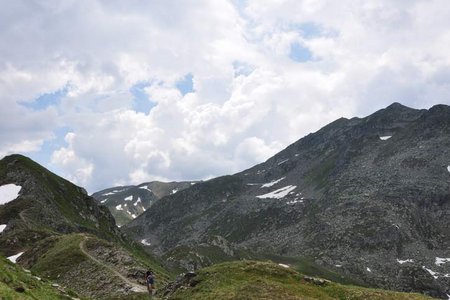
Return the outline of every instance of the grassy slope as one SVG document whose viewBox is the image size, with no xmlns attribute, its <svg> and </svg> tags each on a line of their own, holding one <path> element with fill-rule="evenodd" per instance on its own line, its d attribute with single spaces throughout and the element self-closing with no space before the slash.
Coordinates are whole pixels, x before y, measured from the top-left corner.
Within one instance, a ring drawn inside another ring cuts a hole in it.
<svg viewBox="0 0 450 300">
<path fill-rule="evenodd" d="M 274 255 L 266 255 L 258 258 L 258 260 L 263 260 L 268 259 L 275 262 L 289 265 L 295 270 L 305 275 L 318 277 L 330 280 L 339 283 L 349 285 L 347 284 L 353 285 L 364 286 L 364 284 L 354 279 L 343 276 L 333 271 L 316 264 L 313 260 L 306 257 L 286 257 Z"/>
<path fill-rule="evenodd" d="M 57 299 L 70 299 L 69 295 L 75 297 L 77 296 L 70 291 L 69 294 L 63 294 L 54 288 L 47 282 L 40 281 L 32 277 L 31 274 L 24 272 L 22 268 L 11 263 L 4 258 L 0 256 L 0 299 L 46 299 L 50 300 Z M 16 288 L 24 288 L 24 292 L 17 292 Z"/>
<path fill-rule="evenodd" d="M 109 273 L 106 269 L 93 261 L 82 252 L 80 248 L 80 242 L 87 237 L 87 245 L 92 248 L 102 247 L 112 249 L 114 244 L 97 238 L 95 236 L 83 234 L 69 234 L 59 236 L 56 241 L 52 241 L 51 246 L 45 247 L 49 244 L 46 240 L 42 242 L 46 245 L 35 264 L 30 269 L 41 276 L 73 287 L 78 293 L 95 298 L 115 298 L 121 296 L 113 291 L 124 282 Z M 133 252 L 133 257 L 139 262 L 141 266 L 154 270 L 158 278 L 158 282 L 162 285 L 169 281 L 170 276 L 164 269 L 154 262 L 149 261 L 148 257 L 138 249 L 130 246 L 129 252 Z M 138 299 L 139 295 L 129 296 L 125 297 L 131 299 Z M 102 287 L 97 286 L 102 285 Z"/>
<path fill-rule="evenodd" d="M 9 219 L 8 214 L 18 215 L 20 211 L 26 211 L 25 215 L 28 223 L 10 233 L 11 238 L 19 239 L 25 248 L 20 250 L 25 251 L 27 247 L 34 252 L 39 248 L 39 252 L 32 260 L 32 270 L 41 276 L 61 282 L 65 273 L 70 272 L 88 265 L 91 272 L 100 272 L 99 267 L 94 265 L 79 249 L 79 243 L 83 237 L 79 234 L 62 235 L 51 228 L 44 226 L 32 220 L 39 220 L 39 216 L 35 216 L 28 208 L 34 204 L 34 199 L 29 197 L 9 203 L 9 210 L 0 210 L 0 219 Z M 22 171 L 34 177 L 37 183 L 43 190 L 51 192 L 54 196 L 53 200 L 57 206 L 59 211 L 68 224 L 107 239 L 127 250 L 142 265 L 155 271 L 159 276 L 162 282 L 167 282 L 171 276 L 157 259 L 145 252 L 139 244 L 129 241 L 122 236 L 109 232 L 111 224 L 107 224 L 108 218 L 104 217 L 100 218 L 100 226 L 96 226 L 95 222 L 80 216 L 80 210 L 77 205 L 81 205 L 79 197 L 83 197 L 81 189 L 68 181 L 52 173 L 30 159 L 20 155 L 12 155 L 0 161 L 0 178 L 6 176 L 7 165 L 13 161 L 18 172 Z M 99 289 L 99 286 L 92 286 L 92 289 Z M 100 240 L 91 236 L 92 240 Z M 96 279 L 91 282 L 96 284 Z M 71 281 L 67 280 L 71 286 Z M 89 209 L 85 207 L 81 209 Z"/>
<path fill-rule="evenodd" d="M 80 214 L 80 208 L 74 205 L 78 200 L 82 193 L 82 189 L 63 178 L 51 172 L 29 158 L 21 155 L 14 154 L 6 157 L 0 161 L 0 178 L 5 176 L 9 164 L 14 161 L 14 167 L 17 172 L 21 171 L 32 176 L 41 187 L 53 194 L 52 200 L 57 206 L 60 212 L 70 224 L 80 226 L 85 230 L 96 234 L 108 239 L 113 240 L 117 238 L 109 232 L 109 224 L 104 223 L 108 220 L 104 218 L 99 219 L 99 229 L 94 221 L 84 218 Z M 29 199 L 20 201 L 21 204 L 26 206 L 32 206 L 33 202 Z M 34 230 L 48 230 L 53 231 L 53 228 L 42 227 L 40 224 L 38 227 L 30 228 Z M 38 220 L 39 216 L 32 216 L 29 218 Z M 85 206 L 83 209 L 88 210 Z M 13 204 L 8 205 L 13 207 Z M 28 205 L 26 202 L 30 202 Z"/>
<path fill-rule="evenodd" d="M 242 261 L 216 265 L 200 270 L 196 278 L 201 281 L 192 288 L 180 289 L 175 293 L 171 299 L 359 299 L 363 300 L 378 299 L 406 299 L 410 300 L 429 299 L 433 299 L 422 295 L 396 292 L 352 286 L 346 286 L 335 283 L 329 283 L 324 286 L 319 286 L 305 281 L 300 273 L 268 262 Z"/>
</svg>

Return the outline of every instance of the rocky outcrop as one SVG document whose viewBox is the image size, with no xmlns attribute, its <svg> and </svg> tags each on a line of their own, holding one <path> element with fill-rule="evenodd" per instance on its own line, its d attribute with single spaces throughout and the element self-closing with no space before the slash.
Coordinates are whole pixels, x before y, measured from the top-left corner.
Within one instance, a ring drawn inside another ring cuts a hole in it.
<svg viewBox="0 0 450 300">
<path fill-rule="evenodd" d="M 188 272 L 180 275 L 173 281 L 166 285 L 164 288 L 157 292 L 157 295 L 163 298 L 164 299 L 170 299 L 177 291 L 194 287 L 199 283 L 202 281 L 196 276 L 198 275 L 194 272 Z"/>
</svg>

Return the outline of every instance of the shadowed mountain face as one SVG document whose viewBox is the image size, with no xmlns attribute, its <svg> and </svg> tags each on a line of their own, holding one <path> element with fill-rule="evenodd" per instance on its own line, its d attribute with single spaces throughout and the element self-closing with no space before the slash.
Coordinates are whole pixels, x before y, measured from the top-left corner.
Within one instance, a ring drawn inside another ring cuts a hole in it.
<svg viewBox="0 0 450 300">
<path fill-rule="evenodd" d="M 100 203 L 108 207 L 108 208 L 114 217 L 118 226 L 122 226 L 130 221 L 134 219 L 145 211 L 156 201 L 165 196 L 174 194 L 197 183 L 195 182 L 163 182 L 153 181 L 134 186 L 121 186 L 105 189 L 95 193 L 92 196 Z"/>
<path fill-rule="evenodd" d="M 0 251 L 7 255 L 30 245 L 46 237 L 56 233 L 63 234 L 78 232 L 90 233 L 109 240 L 120 240 L 120 233 L 111 214 L 105 207 L 98 206 L 94 199 L 88 196 L 85 190 L 50 172 L 30 159 L 20 155 L 13 155 L 3 158 L 0 162 L 0 186 L 11 185 L 16 185 L 20 191 L 17 198 L 0 206 L 0 223 L 7 226 L 0 236 Z"/>
<path fill-rule="evenodd" d="M 181 259 L 184 268 L 193 268 L 220 260 L 256 255 L 272 254 L 288 257 L 306 257 L 327 268 L 368 285 L 406 291 L 417 291 L 444 297 L 450 289 L 450 106 L 438 105 L 428 110 L 416 110 L 395 103 L 365 118 L 340 119 L 301 139 L 265 162 L 235 175 L 222 177 L 203 182 L 158 201 L 144 213 L 126 226 L 126 230 L 138 240 L 146 239 L 151 248 L 170 261 Z"/>
</svg>

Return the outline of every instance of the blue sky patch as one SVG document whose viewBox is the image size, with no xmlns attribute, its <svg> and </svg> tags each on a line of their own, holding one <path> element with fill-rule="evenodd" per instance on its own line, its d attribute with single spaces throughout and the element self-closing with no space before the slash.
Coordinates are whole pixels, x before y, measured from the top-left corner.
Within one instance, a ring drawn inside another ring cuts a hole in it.
<svg viewBox="0 0 450 300">
<path fill-rule="evenodd" d="M 39 96 L 32 101 L 30 102 L 20 102 L 20 104 L 35 111 L 44 110 L 49 107 L 52 106 L 56 106 L 60 103 L 61 99 L 67 95 L 68 91 L 68 86 L 63 87 L 63 88 L 51 93 L 45 93 Z"/>
<path fill-rule="evenodd" d="M 322 30 L 319 24 L 308 22 L 299 24 L 295 25 L 296 28 L 299 32 L 302 37 L 309 39 L 309 38 L 320 37 L 322 34 Z"/>
<path fill-rule="evenodd" d="M 297 62 L 303 63 L 304 62 L 311 61 L 313 57 L 311 52 L 308 48 L 304 47 L 299 43 L 295 42 L 291 44 L 289 56 L 291 59 Z"/>
<path fill-rule="evenodd" d="M 190 72 L 189 74 L 185 75 L 183 79 L 179 80 L 175 85 L 178 90 L 180 91 L 183 96 L 187 94 L 188 93 L 194 92 L 193 83 L 193 76 Z"/>
<path fill-rule="evenodd" d="M 148 114 L 151 109 L 156 106 L 156 103 L 152 101 L 151 100 L 148 95 L 145 91 L 144 89 L 149 86 L 150 86 L 150 83 L 146 82 L 141 82 L 131 87 L 130 92 L 132 93 L 134 102 L 133 103 L 133 109 L 138 112 L 142 112 L 143 113 Z"/>
</svg>

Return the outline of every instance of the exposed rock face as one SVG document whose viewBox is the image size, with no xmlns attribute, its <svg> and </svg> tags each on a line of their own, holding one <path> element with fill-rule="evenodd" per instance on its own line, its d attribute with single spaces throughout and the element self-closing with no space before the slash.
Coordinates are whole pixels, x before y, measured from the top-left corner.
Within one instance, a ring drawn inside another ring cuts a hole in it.
<svg viewBox="0 0 450 300">
<path fill-rule="evenodd" d="M 153 181 L 134 186 L 121 186 L 109 188 L 95 193 L 92 195 L 97 201 L 106 206 L 107 206 L 114 217 L 118 226 L 122 226 L 137 217 L 145 211 L 156 201 L 165 196 L 177 193 L 177 192 L 190 187 L 198 182 L 163 182 Z"/>
<path fill-rule="evenodd" d="M 197 274 L 194 272 L 188 272 L 178 276 L 175 280 L 176 281 L 171 282 L 164 287 L 165 288 L 160 291 L 158 291 L 158 295 L 164 299 L 170 299 L 175 293 L 176 292 L 181 289 L 185 289 L 195 287 L 199 282 L 200 284 L 200 279 L 197 278 Z"/>
<path fill-rule="evenodd" d="M 228 257 L 226 251 L 237 253 L 241 250 L 289 256 L 311 256 L 316 262 L 337 272 L 363 281 L 368 285 L 405 291 L 417 291 L 440 297 L 450 292 L 450 262 L 436 263 L 438 258 L 450 258 L 450 139 L 450 106 L 438 105 L 428 110 L 415 110 L 396 103 L 365 118 L 340 119 L 301 139 L 265 162 L 235 175 L 216 178 L 169 196 L 157 202 L 142 215 L 126 226 L 126 230 L 138 240 L 145 239 L 162 255 L 184 246 L 193 249 L 202 244 L 214 245 L 211 236 L 219 236 L 225 240 L 228 250 L 222 251 L 223 257 Z M 224 245 L 216 240 L 215 245 Z"/>
</svg>

